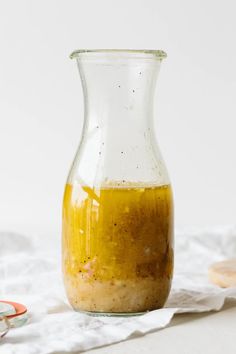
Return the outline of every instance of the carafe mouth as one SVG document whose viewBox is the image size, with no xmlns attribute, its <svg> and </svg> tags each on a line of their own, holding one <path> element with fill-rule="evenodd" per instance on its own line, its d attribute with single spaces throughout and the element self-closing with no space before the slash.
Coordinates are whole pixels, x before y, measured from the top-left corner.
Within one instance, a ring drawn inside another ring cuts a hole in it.
<svg viewBox="0 0 236 354">
<path fill-rule="evenodd" d="M 151 50 L 131 49 L 78 49 L 80 50 L 76 50 L 71 53 L 70 58 L 72 59 L 76 58 L 76 59 L 84 57 L 95 57 L 97 58 L 102 56 L 117 57 L 125 57 L 142 58 L 161 60 L 166 58 L 167 54 L 162 50 Z"/>
</svg>

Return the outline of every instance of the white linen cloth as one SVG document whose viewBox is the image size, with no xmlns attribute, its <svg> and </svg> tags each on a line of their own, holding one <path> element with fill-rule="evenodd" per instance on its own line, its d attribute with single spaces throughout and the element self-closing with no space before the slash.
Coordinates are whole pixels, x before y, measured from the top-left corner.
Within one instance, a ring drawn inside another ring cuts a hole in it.
<svg viewBox="0 0 236 354">
<path fill-rule="evenodd" d="M 221 289 L 208 283 L 207 275 L 208 266 L 215 261 L 236 257 L 236 227 L 228 227 L 209 231 L 183 232 L 177 233 L 175 240 L 175 274 L 171 293 L 165 308 L 153 311 L 141 316 L 133 317 L 94 317 L 74 312 L 67 303 L 61 278 L 60 251 L 56 244 L 47 251 L 41 249 L 40 244 L 46 241 L 35 237 L 28 237 L 17 234 L 4 232 L 0 233 L 0 300 L 6 300 L 20 302 L 26 305 L 29 311 L 29 322 L 21 327 L 11 329 L 7 336 L 0 340 L 0 353 L 7 354 L 34 354 L 77 353 L 93 348 L 129 339 L 130 335 L 137 336 L 167 326 L 175 313 L 194 312 L 202 312 L 221 309 L 226 298 L 236 298 L 236 288 Z"/>
</svg>

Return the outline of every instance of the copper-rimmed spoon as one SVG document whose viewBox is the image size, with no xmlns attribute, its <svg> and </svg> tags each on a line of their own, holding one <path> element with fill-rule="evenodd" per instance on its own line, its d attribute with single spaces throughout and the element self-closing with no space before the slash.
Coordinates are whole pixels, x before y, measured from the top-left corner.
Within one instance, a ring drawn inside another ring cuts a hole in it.
<svg viewBox="0 0 236 354">
<path fill-rule="evenodd" d="M 0 300 L 0 303 L 5 303 L 10 305 L 14 307 L 15 311 L 15 313 L 10 315 L 2 316 L 0 316 L 0 323 L 2 320 L 5 324 L 5 327 L 3 331 L 0 334 L 0 338 L 4 337 L 10 329 L 11 325 L 9 320 L 16 317 L 24 314 L 27 312 L 27 308 L 23 305 L 19 303 L 8 301 L 6 301 Z"/>
</svg>

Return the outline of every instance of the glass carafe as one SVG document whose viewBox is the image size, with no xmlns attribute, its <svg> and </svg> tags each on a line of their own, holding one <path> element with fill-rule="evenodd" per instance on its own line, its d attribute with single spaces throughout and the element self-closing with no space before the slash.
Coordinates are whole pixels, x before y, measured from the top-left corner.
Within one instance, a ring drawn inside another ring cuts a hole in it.
<svg viewBox="0 0 236 354">
<path fill-rule="evenodd" d="M 162 59 L 167 56 L 163 51 L 121 50 L 81 50 L 73 52 L 71 57 L 77 59 L 84 95 L 84 122 L 81 141 L 68 177 L 64 195 L 63 208 L 63 234 L 62 251 L 64 282 L 68 298 L 74 310 L 103 314 L 134 314 L 163 307 L 170 290 L 173 268 L 173 206 L 172 193 L 168 174 L 155 138 L 153 123 L 153 99 L 156 81 Z"/>
</svg>

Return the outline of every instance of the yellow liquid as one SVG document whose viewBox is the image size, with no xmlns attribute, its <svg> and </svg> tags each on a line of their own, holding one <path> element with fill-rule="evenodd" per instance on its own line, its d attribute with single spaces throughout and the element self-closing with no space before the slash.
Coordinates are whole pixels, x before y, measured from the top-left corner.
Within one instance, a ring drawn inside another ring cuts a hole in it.
<svg viewBox="0 0 236 354">
<path fill-rule="evenodd" d="M 63 262 L 64 280 L 68 297 L 73 307 L 77 310 L 104 312 L 136 312 L 149 310 L 163 306 L 169 293 L 173 267 L 173 251 L 172 247 L 173 227 L 173 207 L 171 187 L 167 185 L 161 186 L 147 186 L 125 185 L 121 187 L 108 186 L 97 190 L 88 187 L 68 184 L 65 189 L 63 208 Z"/>
</svg>

